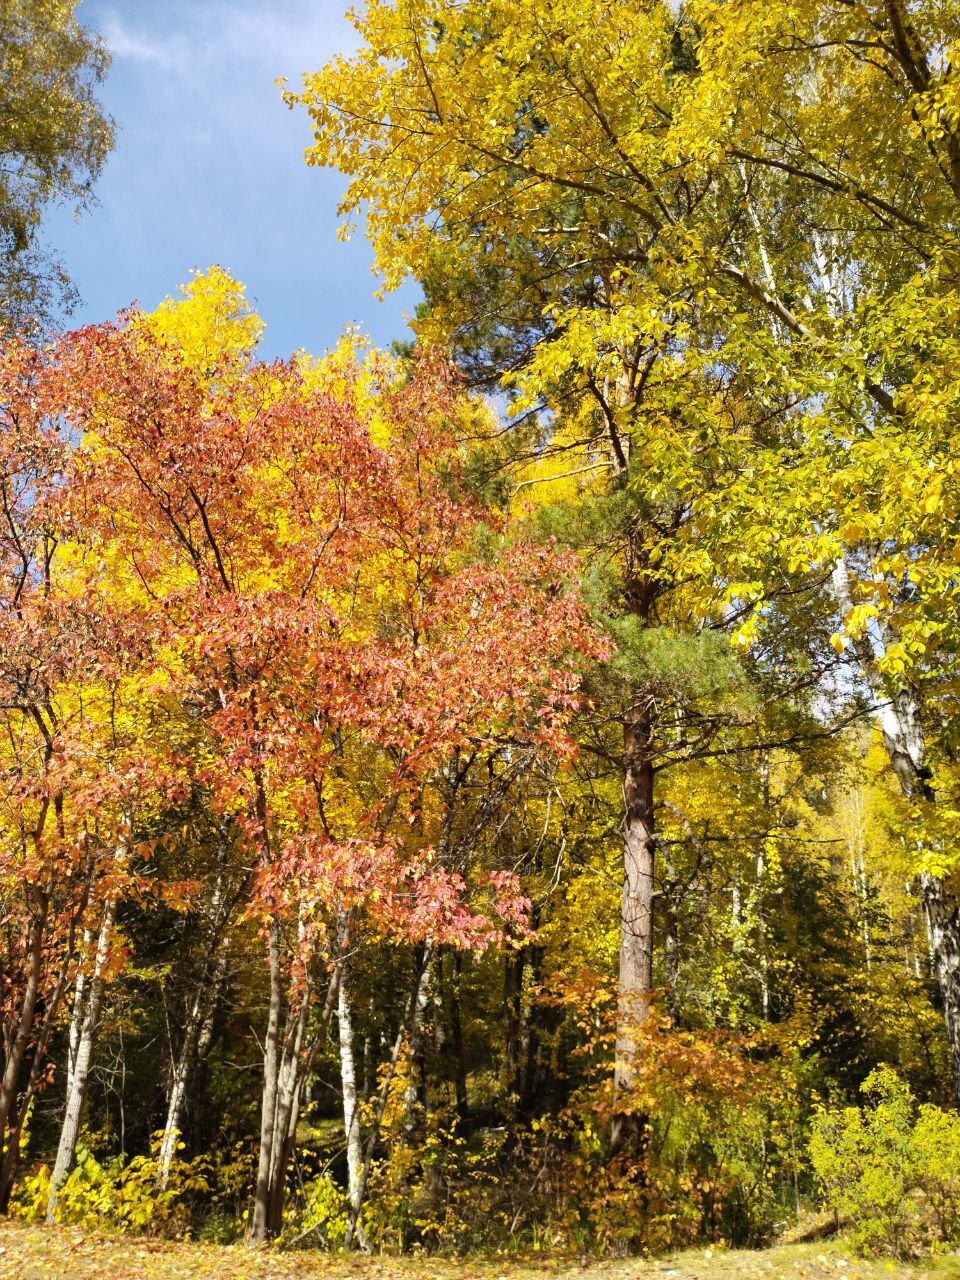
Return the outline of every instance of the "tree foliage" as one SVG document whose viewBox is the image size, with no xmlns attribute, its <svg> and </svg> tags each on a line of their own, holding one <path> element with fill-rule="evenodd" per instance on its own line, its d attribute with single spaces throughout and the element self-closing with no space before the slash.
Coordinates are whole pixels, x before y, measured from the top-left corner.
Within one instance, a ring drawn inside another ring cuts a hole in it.
<svg viewBox="0 0 960 1280">
<path fill-rule="evenodd" d="M 0 312 L 5 322 L 44 314 L 61 299 L 69 300 L 70 282 L 59 260 L 41 243 L 44 210 L 59 202 L 81 208 L 89 202 L 93 185 L 113 144 L 113 125 L 95 96 L 110 61 L 103 41 L 82 26 L 76 15 L 76 0 L 4 0 L 0 8 L 0 83 L 4 85 L 0 127 Z"/>
<path fill-rule="evenodd" d="M 412 341 L 386 356 L 351 332 L 326 356 L 259 360 L 260 320 L 226 271 L 197 275 L 176 300 L 39 344 L 19 334 L 3 345 L 2 854 L 4 974 L 0 1200 L 26 1216 L 84 1220 L 91 1196 L 119 1221 L 130 1210 L 164 1228 L 349 1249 L 646 1251 L 704 1240 L 760 1244 L 819 1195 L 856 1220 L 861 1245 L 906 1253 L 956 1236 L 955 1102 L 960 1090 L 960 890 L 957 865 L 956 205 L 960 168 L 954 49 L 960 15 L 940 0 L 637 3 L 633 0 L 371 0 L 354 16 L 361 43 L 286 94 L 313 122 L 309 160 L 347 173 L 346 228 L 363 216 L 387 289 L 412 274 L 425 289 Z"/>
</svg>

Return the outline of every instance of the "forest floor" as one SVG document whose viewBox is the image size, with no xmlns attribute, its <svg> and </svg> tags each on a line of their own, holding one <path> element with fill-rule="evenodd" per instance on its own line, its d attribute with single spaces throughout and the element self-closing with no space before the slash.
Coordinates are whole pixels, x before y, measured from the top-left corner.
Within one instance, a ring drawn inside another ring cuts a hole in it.
<svg viewBox="0 0 960 1280">
<path fill-rule="evenodd" d="M 351 1257 L 346 1259 L 314 1251 L 253 1251 L 243 1246 L 200 1245 L 96 1234 L 70 1228 L 30 1227 L 3 1221 L 0 1225 L 0 1280 L 621 1280 L 960 1280 L 960 1254 L 949 1255 L 908 1264 L 884 1260 L 861 1261 L 844 1250 L 843 1240 L 776 1247 L 758 1251 L 694 1250 L 663 1258 L 586 1263 L 567 1258 L 544 1260 L 492 1259 L 473 1261 L 448 1261 Z"/>
</svg>

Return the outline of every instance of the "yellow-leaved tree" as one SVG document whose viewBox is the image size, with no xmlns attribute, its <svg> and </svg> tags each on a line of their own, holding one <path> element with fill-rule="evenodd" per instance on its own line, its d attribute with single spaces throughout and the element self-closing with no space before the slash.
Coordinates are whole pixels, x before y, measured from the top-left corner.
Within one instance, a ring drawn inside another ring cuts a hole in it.
<svg viewBox="0 0 960 1280">
<path fill-rule="evenodd" d="M 860 695 L 850 714 L 875 714 L 915 825 L 914 857 L 960 1091 L 960 944 L 952 834 L 953 673 L 960 640 L 956 626 L 955 388 L 960 140 L 954 48 L 960 29 L 960 7 L 937 0 L 764 3 L 534 0 L 372 0 L 355 16 L 362 48 L 308 75 L 287 102 L 307 108 L 315 131 L 307 162 L 336 166 L 353 178 L 342 206 L 348 224 L 363 212 L 387 288 L 411 273 L 423 282 L 429 302 L 418 328 L 455 344 L 472 378 L 511 391 L 517 413 L 547 410 L 546 423 L 582 423 L 564 457 L 608 497 L 609 532 L 618 529 L 622 570 L 618 613 L 641 630 L 661 622 L 662 600 L 683 583 L 683 631 L 724 626 L 756 662 L 781 641 L 812 679 Z M 623 707 L 626 852 L 624 935 L 649 939 L 654 842 L 650 706 L 641 697 Z M 621 954 L 622 999 L 650 988 L 646 943 Z"/>
</svg>

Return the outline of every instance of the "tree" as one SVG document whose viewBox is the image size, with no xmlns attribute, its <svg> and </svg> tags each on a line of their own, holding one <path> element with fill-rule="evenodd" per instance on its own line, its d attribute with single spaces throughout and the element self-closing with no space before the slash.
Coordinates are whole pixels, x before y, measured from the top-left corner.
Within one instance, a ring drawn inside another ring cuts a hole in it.
<svg viewBox="0 0 960 1280">
<path fill-rule="evenodd" d="M 114 128 L 94 95 L 110 63 L 103 41 L 86 30 L 75 17 L 76 0 L 4 0 L 0 8 L 0 81 L 4 85 L 0 127 L 0 309 L 4 322 L 46 314 L 58 299 L 69 299 L 69 280 L 60 262 L 41 245 L 41 224 L 45 209 L 53 203 L 70 202 L 81 208 L 91 200 L 91 191 L 113 142 Z"/>
<path fill-rule="evenodd" d="M 285 1178 L 304 1078 L 336 1003 L 340 1020 L 353 1227 L 363 1192 L 351 1057 L 350 963 L 367 936 L 435 946 L 486 947 L 519 909 L 508 872 L 453 858 L 439 786 L 462 755 L 513 776 L 526 754 L 570 750 L 563 728 L 576 702 L 576 654 L 597 648 L 571 582 L 570 559 L 547 549 L 481 539 L 482 508 L 460 490 L 458 453 L 449 420 L 476 407 L 459 399 L 442 364 L 428 361 L 405 374 L 377 356 L 362 365 L 348 343 L 326 361 L 259 364 L 249 360 L 257 325 L 245 324 L 236 288 L 217 273 L 197 281 L 183 309 L 64 336 L 53 359 L 58 401 L 76 439 L 64 502 L 75 518 L 75 574 L 84 599 L 104 590 L 129 646 L 126 652 L 154 697 L 183 710 L 179 734 L 153 737 L 158 782 L 172 799 L 182 787 L 202 788 L 215 821 L 231 828 L 252 869 L 246 910 L 264 934 L 269 974 L 259 1165 L 251 1232 L 258 1241 L 279 1231 Z M 326 988 L 326 1013 L 314 1027 L 315 995 Z M 184 762 L 185 732 L 196 744 Z"/>
<path fill-rule="evenodd" d="M 949 1055 L 912 879 L 919 861 L 949 873 L 951 815 L 946 804 L 903 805 L 880 730 L 864 730 L 879 697 L 860 685 L 856 603 L 840 632 L 835 577 L 836 482 L 862 483 L 856 522 L 903 518 L 900 532 L 919 576 L 945 562 L 949 527 L 904 493 L 882 505 L 875 491 L 887 450 L 916 489 L 938 437 L 833 440 L 844 420 L 828 401 L 763 410 L 742 366 L 686 378 L 660 356 L 636 405 L 627 470 L 578 471 L 588 432 L 610 440 L 596 397 L 561 379 L 543 412 L 507 430 L 435 355 L 389 359 L 350 337 L 322 360 L 257 361 L 260 326 L 237 283 L 215 268 L 149 316 L 134 312 L 39 348 L 27 339 L 3 346 L 2 493 L 0 944 L 3 948 L 3 1193 L 16 1213 L 167 1227 L 214 1216 L 211 1229 L 393 1248 L 507 1244 L 533 1229 L 616 1249 L 703 1238 L 759 1241 L 806 1190 L 802 1153 L 817 1096 L 854 1095 L 878 1059 L 895 1063 L 918 1093 L 942 1102 Z M 929 648 L 900 650 L 912 684 L 952 722 L 951 623 L 922 575 L 915 594 L 880 592 L 866 628 L 934 624 Z M 635 933 L 623 905 L 624 767 L 638 767 L 653 790 L 644 912 Z M 956 785 L 948 729 L 929 740 L 942 796 Z M 851 591 L 873 590 L 864 546 L 848 558 Z M 748 514 L 756 498 L 781 504 L 773 522 Z M 481 378 L 493 346 L 462 350 Z M 641 720 L 649 735 L 631 759 L 623 742 Z M 647 967 L 631 988 L 623 951 Z"/>
<path fill-rule="evenodd" d="M 63 547 L 69 535 L 62 508 L 69 451 L 61 434 L 61 410 L 50 354 L 12 340 L 3 351 L 3 469 L 0 484 L 5 520 L 2 661 L 0 684 L 5 739 L 0 759 L 5 781 L 0 869 L 5 943 L 3 1001 L 3 1072 L 0 1089 L 0 1206 L 8 1202 L 19 1155 L 19 1139 L 35 1095 L 48 1080 L 47 1052 L 73 982 L 76 992 L 70 1069 L 72 1080 L 63 1160 L 69 1165 L 81 1116 L 118 899 L 131 883 L 132 821 L 148 798 L 144 782 L 146 761 L 118 638 L 100 591 L 80 599 L 75 564 Z"/>
<path fill-rule="evenodd" d="M 356 19 L 364 47 L 305 79 L 304 90 L 286 100 L 306 106 L 316 128 L 310 163 L 334 164 L 354 177 L 342 207 L 349 218 L 368 205 L 367 224 L 388 288 L 410 271 L 426 282 L 431 306 L 419 329 L 463 345 L 468 366 L 515 389 L 520 412 L 543 406 L 576 428 L 554 440 L 574 471 L 609 472 L 636 502 L 637 527 L 662 529 L 653 549 L 628 545 L 630 611 L 647 623 L 653 583 L 698 583 L 691 626 L 725 613 L 742 648 L 785 616 L 778 602 L 806 595 L 820 634 L 839 611 L 846 620 L 837 640 L 866 638 L 876 616 L 881 648 L 859 645 L 867 697 L 885 719 L 890 758 L 910 798 L 932 803 L 923 709 L 915 686 L 928 655 L 952 662 L 953 502 L 925 477 L 950 450 L 951 316 L 955 308 L 956 72 L 949 55 L 958 31 L 953 6 L 852 3 L 738 4 L 451 4 L 373 3 Z M 917 859 L 960 1090 L 960 929 L 937 817 L 917 840 Z M 626 723 L 629 899 L 650 879 L 649 724 L 636 715 Z M 841 559 L 857 581 L 838 606 L 829 581 Z M 623 962 L 643 988 L 650 968 L 643 948 Z M 630 912 L 647 920 L 642 892 Z"/>
</svg>

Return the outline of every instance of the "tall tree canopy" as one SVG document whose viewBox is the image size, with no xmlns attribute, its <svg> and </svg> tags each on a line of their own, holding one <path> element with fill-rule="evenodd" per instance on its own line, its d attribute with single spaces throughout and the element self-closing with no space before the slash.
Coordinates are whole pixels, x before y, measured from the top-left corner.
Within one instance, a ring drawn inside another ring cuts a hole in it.
<svg viewBox="0 0 960 1280">
<path fill-rule="evenodd" d="M 43 342 L 18 332 L 0 352 L 0 1207 L 33 1219 L 139 1225 L 351 1248 L 649 1250 L 699 1239 L 761 1243 L 817 1194 L 890 1249 L 960 1239 L 960 1118 L 939 1108 L 960 1096 L 960 835 L 957 418 L 960 151 L 955 0 L 369 0 L 355 16 L 360 42 L 287 96 L 313 120 L 309 160 L 347 173 L 346 222 L 364 217 L 387 288 L 413 274 L 425 289 L 413 342 L 386 356 L 351 332 L 323 358 L 259 359 L 262 325 L 235 279 L 216 267 L 160 306 Z"/>
<path fill-rule="evenodd" d="M 806 0 L 775 6 L 759 3 L 464 3 L 373 0 L 356 18 L 362 49 L 311 75 L 288 101 L 306 106 L 316 127 L 309 162 L 336 165 L 354 178 L 342 205 L 348 219 L 363 211 L 388 288 L 410 272 L 424 281 L 430 305 L 419 330 L 452 342 L 475 377 L 514 390 L 516 411 L 550 410 L 551 446 L 568 460 L 590 505 L 605 486 L 624 496 L 613 512 L 622 547 L 621 613 L 647 627 L 664 622 L 663 603 L 682 587 L 681 631 L 731 624 L 735 643 L 750 650 L 762 630 L 783 640 L 803 596 L 807 617 L 820 620 L 882 724 L 892 767 L 908 799 L 925 805 L 915 847 L 960 1092 L 960 928 L 953 889 L 952 670 L 957 646 L 954 430 L 958 139 L 955 6 L 936 3 Z M 621 954 L 621 995 L 649 989 L 656 748 L 650 694 L 636 684 L 623 706 L 626 815 L 624 938 L 645 936 L 638 954 Z M 810 632 L 791 641 L 793 653 L 809 652 Z M 820 650 L 820 681 L 835 663 Z"/>
<path fill-rule="evenodd" d="M 69 298 L 69 280 L 57 257 L 41 243 L 42 216 L 49 205 L 62 202 L 81 207 L 90 200 L 92 187 L 113 144 L 113 126 L 94 94 L 110 62 L 103 40 L 83 28 L 76 15 L 77 0 L 2 0 L 0 7 L 0 271 L 0 316 L 7 320 L 46 313 L 55 302 Z"/>
</svg>

